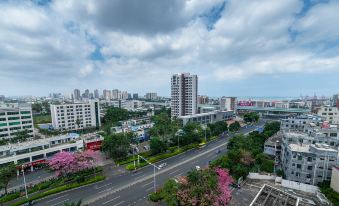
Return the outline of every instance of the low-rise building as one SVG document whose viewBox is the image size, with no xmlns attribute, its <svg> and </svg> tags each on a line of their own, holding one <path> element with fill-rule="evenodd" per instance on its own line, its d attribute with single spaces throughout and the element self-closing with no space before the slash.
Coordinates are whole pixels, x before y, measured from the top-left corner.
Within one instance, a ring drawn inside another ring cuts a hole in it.
<svg viewBox="0 0 339 206">
<path fill-rule="evenodd" d="M 332 173 L 330 187 L 335 191 L 339 193 L 339 166 L 334 166 L 332 169 Z"/>
<path fill-rule="evenodd" d="M 223 111 L 217 110 L 215 111 L 214 111 L 206 113 L 196 114 L 184 116 L 179 116 L 178 119 L 182 121 L 182 124 L 183 126 L 190 122 L 194 122 L 200 124 L 205 124 L 214 123 L 220 121 L 226 121 L 234 118 L 235 116 L 234 111 Z"/>
<path fill-rule="evenodd" d="M 334 124 L 339 125 L 339 109 L 337 107 L 327 106 L 322 106 L 318 108 L 317 109 L 317 115 L 321 116 L 322 117 L 331 124 Z"/>
<path fill-rule="evenodd" d="M 86 103 L 59 104 L 53 104 L 49 107 L 51 107 L 51 111 L 52 123 L 54 129 L 61 130 L 77 130 L 87 128 L 98 128 L 101 126 L 100 115 L 100 106 L 98 101 L 93 100 Z"/>
<path fill-rule="evenodd" d="M 73 152 L 80 151 L 85 149 L 89 149 L 96 150 L 100 149 L 103 138 L 101 135 L 95 134 L 91 134 L 80 136 L 75 133 L 68 133 L 70 134 L 61 135 L 48 138 L 28 141 L 25 142 L 0 146 L 0 167 L 8 164 L 12 163 L 16 164 L 19 169 L 22 165 L 33 171 L 35 167 L 42 163 L 47 163 L 48 159 L 52 158 L 55 154 L 62 151 Z"/>
<path fill-rule="evenodd" d="M 34 137 L 34 130 L 32 114 L 32 110 L 30 105 L 17 105 L 19 106 L 11 107 L 0 107 L 0 139 L 9 139 L 15 137 L 16 132 L 24 130 L 27 130 L 30 137 Z"/>
</svg>

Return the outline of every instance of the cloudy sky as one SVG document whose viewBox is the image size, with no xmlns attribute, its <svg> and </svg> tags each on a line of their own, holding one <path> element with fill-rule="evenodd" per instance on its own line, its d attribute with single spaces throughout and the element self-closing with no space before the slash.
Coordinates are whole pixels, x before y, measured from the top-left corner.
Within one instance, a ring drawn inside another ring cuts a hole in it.
<svg viewBox="0 0 339 206">
<path fill-rule="evenodd" d="M 183 0 L 50 0 L 18 1 L 2 0 L 0 6 L 0 94 L 11 95 L 46 95 L 51 92 L 71 92 L 74 88 L 87 89 L 111 89 L 115 88 L 142 93 L 153 91 L 165 96 L 170 96 L 170 75 L 174 73 L 189 72 L 199 75 L 199 93 L 214 96 L 228 95 L 245 96 L 296 96 L 314 93 L 328 95 L 339 92 L 339 0 L 332 0 Z"/>
</svg>

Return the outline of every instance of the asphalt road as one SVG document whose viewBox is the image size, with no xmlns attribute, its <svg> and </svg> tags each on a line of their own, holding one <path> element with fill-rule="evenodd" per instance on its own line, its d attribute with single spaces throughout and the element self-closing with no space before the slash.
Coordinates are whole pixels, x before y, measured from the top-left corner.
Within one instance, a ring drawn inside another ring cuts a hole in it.
<svg viewBox="0 0 339 206">
<path fill-rule="evenodd" d="M 35 203 L 35 205 L 48 206 L 61 206 L 65 203 L 75 202 L 79 200 L 88 205 L 111 205 L 115 206 L 122 205 L 151 205 L 152 203 L 148 202 L 147 197 L 150 192 L 154 191 L 153 172 L 153 166 L 148 166 L 138 170 L 137 172 L 126 172 L 121 169 L 113 168 L 108 167 L 109 173 L 107 179 L 101 182 L 68 191 L 50 196 Z M 160 187 L 167 180 L 174 177 L 184 175 L 198 165 L 203 168 L 203 167 L 208 166 L 208 162 L 215 159 L 227 151 L 225 146 L 228 138 L 221 138 L 207 144 L 207 146 L 201 149 L 194 149 L 184 153 L 157 163 L 156 165 L 166 162 L 167 165 L 160 170 L 156 169 L 156 187 Z M 247 133 L 255 129 L 256 125 L 252 127 L 244 128 L 243 127 L 239 133 Z M 265 123 L 260 121 L 259 125 L 263 125 Z M 220 149 L 220 153 L 216 152 Z"/>
</svg>

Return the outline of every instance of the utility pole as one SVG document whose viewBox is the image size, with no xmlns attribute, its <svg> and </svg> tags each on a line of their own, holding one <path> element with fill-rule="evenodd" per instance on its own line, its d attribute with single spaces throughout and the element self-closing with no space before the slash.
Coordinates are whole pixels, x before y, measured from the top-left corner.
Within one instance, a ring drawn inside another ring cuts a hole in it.
<svg viewBox="0 0 339 206">
<path fill-rule="evenodd" d="M 25 176 L 24 169 L 24 165 L 21 166 L 22 170 L 24 183 L 25 191 L 25 195 L 28 200 L 27 186 Z"/>
<path fill-rule="evenodd" d="M 138 163 L 139 161 L 139 157 L 146 161 L 149 165 L 152 165 L 154 169 L 153 179 L 154 185 L 153 183 L 154 188 L 154 192 L 156 192 L 156 177 L 155 179 L 156 171 L 155 169 L 157 168 L 159 171 L 161 168 L 150 162 L 145 158 L 139 155 L 138 156 Z"/>
</svg>

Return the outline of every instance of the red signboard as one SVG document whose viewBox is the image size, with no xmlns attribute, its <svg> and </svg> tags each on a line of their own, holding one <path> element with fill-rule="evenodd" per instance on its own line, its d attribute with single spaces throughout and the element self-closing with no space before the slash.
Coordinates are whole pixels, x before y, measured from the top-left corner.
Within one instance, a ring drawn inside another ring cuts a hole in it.
<svg viewBox="0 0 339 206">
<path fill-rule="evenodd" d="M 102 145 L 102 141 L 100 139 L 99 141 L 95 141 L 86 143 L 86 148 L 92 150 L 100 150 Z"/>
</svg>

